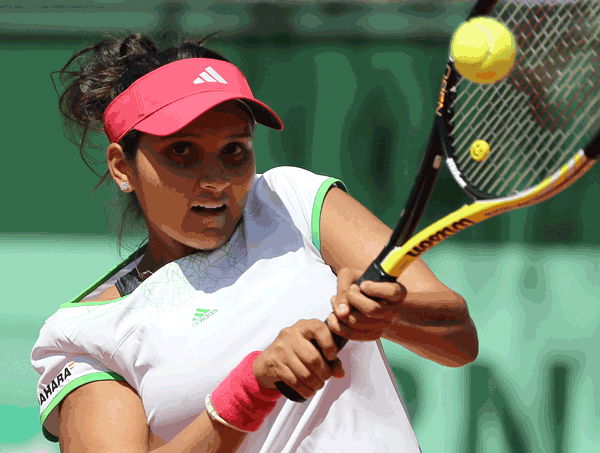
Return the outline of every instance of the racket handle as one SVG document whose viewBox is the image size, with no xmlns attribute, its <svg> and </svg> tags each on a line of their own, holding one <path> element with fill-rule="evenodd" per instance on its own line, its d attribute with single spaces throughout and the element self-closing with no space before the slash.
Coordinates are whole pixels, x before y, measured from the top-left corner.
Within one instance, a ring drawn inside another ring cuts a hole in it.
<svg viewBox="0 0 600 453">
<path fill-rule="evenodd" d="M 396 277 L 391 276 L 384 271 L 381 267 L 378 260 L 375 260 L 363 274 L 355 283 L 359 286 L 363 281 L 386 282 L 396 282 Z M 280 392 L 288 399 L 295 402 L 304 402 L 307 400 L 282 381 L 280 381 L 275 383 L 275 385 Z M 332 337 L 338 349 L 338 354 L 348 341 L 347 339 L 332 332 Z M 329 361 L 325 358 L 320 346 L 314 338 L 311 342 L 324 358 L 330 369 L 331 369 L 335 361 Z M 326 319 L 325 324 L 328 324 Z"/>
<path fill-rule="evenodd" d="M 394 283 L 397 281 L 397 277 L 392 276 L 386 273 L 382 268 L 379 262 L 379 259 L 375 259 L 359 279 L 355 283 L 359 286 L 363 281 L 384 282 L 390 282 Z M 380 255 L 384 255 L 383 253 Z"/>
</svg>

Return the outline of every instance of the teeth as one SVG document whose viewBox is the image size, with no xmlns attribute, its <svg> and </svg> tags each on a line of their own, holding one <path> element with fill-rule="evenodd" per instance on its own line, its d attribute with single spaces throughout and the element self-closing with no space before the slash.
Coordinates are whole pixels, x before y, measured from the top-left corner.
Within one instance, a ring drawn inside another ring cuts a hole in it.
<svg viewBox="0 0 600 453">
<path fill-rule="evenodd" d="M 212 209 L 216 209 L 220 208 L 224 206 L 224 203 L 219 203 L 221 204 L 207 204 L 195 205 L 192 207 L 197 208 Z"/>
</svg>

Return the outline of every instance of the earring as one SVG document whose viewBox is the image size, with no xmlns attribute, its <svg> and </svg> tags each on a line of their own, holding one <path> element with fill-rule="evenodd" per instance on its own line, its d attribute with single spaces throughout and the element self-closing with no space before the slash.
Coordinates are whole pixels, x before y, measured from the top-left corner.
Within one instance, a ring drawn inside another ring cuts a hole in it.
<svg viewBox="0 0 600 453">
<path fill-rule="evenodd" d="M 129 183 L 127 182 L 122 182 L 119 187 L 123 191 L 127 191 L 129 188 Z"/>
</svg>

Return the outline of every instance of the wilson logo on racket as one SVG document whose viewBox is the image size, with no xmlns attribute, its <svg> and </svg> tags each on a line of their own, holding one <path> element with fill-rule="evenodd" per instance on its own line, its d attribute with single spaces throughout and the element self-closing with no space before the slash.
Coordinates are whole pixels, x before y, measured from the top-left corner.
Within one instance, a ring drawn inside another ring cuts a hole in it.
<svg viewBox="0 0 600 453">
<path fill-rule="evenodd" d="M 471 220 L 464 218 L 459 221 L 455 222 L 448 227 L 446 227 L 431 235 L 425 240 L 419 243 L 419 245 L 414 247 L 411 251 L 407 252 L 407 255 L 414 257 L 418 257 L 425 252 L 438 243 L 441 242 L 450 236 L 474 224 Z"/>
<path fill-rule="evenodd" d="M 62 384 L 66 382 L 67 378 L 72 375 L 71 370 L 75 362 L 72 362 L 66 366 L 62 372 L 57 375 L 57 377 L 52 380 L 50 384 L 45 387 L 42 392 L 39 393 L 39 404 L 42 405 Z"/>
</svg>

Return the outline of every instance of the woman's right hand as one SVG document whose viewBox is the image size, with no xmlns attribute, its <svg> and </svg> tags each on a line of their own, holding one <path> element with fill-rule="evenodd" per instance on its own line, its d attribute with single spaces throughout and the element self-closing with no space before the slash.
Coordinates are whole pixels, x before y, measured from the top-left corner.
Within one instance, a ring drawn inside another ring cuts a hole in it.
<svg viewBox="0 0 600 453">
<path fill-rule="evenodd" d="M 281 380 L 307 400 L 322 388 L 330 377 L 343 378 L 345 373 L 340 360 L 336 358 L 338 351 L 329 329 L 325 323 L 316 319 L 302 320 L 292 326 L 282 330 L 272 344 L 265 349 L 256 359 L 253 366 L 254 374 L 260 386 L 266 389 L 276 389 L 275 383 Z M 336 360 L 330 370 L 323 357 L 310 340 L 315 340 L 320 346 L 328 361 Z"/>
</svg>

